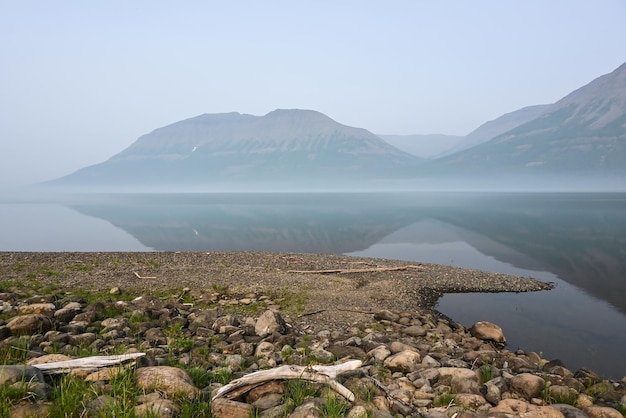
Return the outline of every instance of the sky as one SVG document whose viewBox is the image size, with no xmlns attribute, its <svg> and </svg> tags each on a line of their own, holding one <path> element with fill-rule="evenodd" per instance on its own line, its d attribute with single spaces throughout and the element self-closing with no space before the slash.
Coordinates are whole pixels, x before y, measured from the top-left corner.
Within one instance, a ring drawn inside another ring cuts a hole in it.
<svg viewBox="0 0 626 418">
<path fill-rule="evenodd" d="M 68 1 L 0 0 L 0 186 L 24 185 L 57 178 L 85 166 L 105 161 L 154 129 L 204 113 L 241 112 L 260 116 L 276 109 L 314 109 L 343 124 L 364 128 L 378 134 L 467 134 L 486 121 L 526 106 L 553 102 L 602 75 L 610 72 L 626 61 L 626 2 L 622 0 L 535 0 L 513 1 L 493 0 L 317 1 L 110 1 L 102 2 Z"/>
</svg>

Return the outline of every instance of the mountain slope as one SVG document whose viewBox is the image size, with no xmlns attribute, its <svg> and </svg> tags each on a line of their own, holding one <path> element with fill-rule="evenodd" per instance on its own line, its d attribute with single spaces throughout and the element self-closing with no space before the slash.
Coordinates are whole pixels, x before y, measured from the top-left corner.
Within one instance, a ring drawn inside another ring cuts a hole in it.
<svg viewBox="0 0 626 418">
<path fill-rule="evenodd" d="M 339 183 L 343 180 L 354 180 L 391 177 L 407 167 L 417 164 L 420 160 L 389 145 L 367 130 L 345 126 L 318 112 L 307 110 L 277 110 L 261 117 L 234 113 L 202 115 L 166 126 L 141 137 L 126 149 L 101 164 L 84 168 L 53 183 L 58 185 L 145 186 L 170 185 L 201 185 L 232 182 L 261 181 L 294 182 L 300 180 L 312 183 Z"/>
<path fill-rule="evenodd" d="M 403 151 L 421 158 L 435 158 L 443 155 L 447 155 L 451 150 L 456 148 L 460 143 L 465 141 L 465 137 L 461 136 L 437 134 L 396 135 L 386 135 L 378 134 L 384 141 Z"/>
<path fill-rule="evenodd" d="M 578 89 L 551 106 L 541 115 L 473 148 L 442 158 L 430 166 L 431 173 L 467 174 L 520 174 L 573 173 L 583 175 L 623 175 L 626 167 L 626 63 L 609 74 L 605 75 Z"/>
</svg>

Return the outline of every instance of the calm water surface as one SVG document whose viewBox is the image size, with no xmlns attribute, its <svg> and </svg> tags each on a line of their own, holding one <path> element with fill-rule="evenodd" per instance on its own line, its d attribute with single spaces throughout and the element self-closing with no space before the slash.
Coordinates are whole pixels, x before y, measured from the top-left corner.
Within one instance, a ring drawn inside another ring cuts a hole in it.
<svg viewBox="0 0 626 418">
<path fill-rule="evenodd" d="M 0 201 L 0 251 L 277 251 L 345 254 L 437 263 L 526 276 L 557 283 L 556 289 L 546 292 L 519 294 L 447 294 L 439 301 L 438 310 L 466 325 L 481 320 L 493 321 L 503 327 L 511 351 L 519 348 L 540 353 L 547 359 L 560 358 L 571 369 L 589 367 L 609 377 L 620 378 L 626 374 L 624 351 L 626 344 L 626 194 L 590 194 L 264 194 L 96 195 L 53 202 Z"/>
</svg>

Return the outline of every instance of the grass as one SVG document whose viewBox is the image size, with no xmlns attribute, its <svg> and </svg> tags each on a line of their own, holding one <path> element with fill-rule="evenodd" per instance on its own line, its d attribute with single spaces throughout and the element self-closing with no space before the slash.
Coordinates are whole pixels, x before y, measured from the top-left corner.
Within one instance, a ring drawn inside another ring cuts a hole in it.
<svg viewBox="0 0 626 418">
<path fill-rule="evenodd" d="M 456 404 L 456 400 L 453 393 L 448 392 L 446 392 L 436 397 L 435 398 L 433 402 L 434 406 L 439 407 L 450 407 L 455 405 Z"/>
<path fill-rule="evenodd" d="M 303 404 L 305 400 L 316 395 L 318 391 L 318 387 L 313 383 L 300 379 L 296 379 L 287 381 L 287 385 L 285 393 L 286 405 L 286 409 L 288 414 L 294 411 L 295 409 Z"/>
</svg>

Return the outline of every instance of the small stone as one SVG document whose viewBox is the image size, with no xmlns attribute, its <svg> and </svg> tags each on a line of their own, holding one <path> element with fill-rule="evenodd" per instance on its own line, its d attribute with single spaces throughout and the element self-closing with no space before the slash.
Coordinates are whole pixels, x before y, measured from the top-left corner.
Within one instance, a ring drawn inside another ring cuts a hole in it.
<svg viewBox="0 0 626 418">
<path fill-rule="evenodd" d="M 426 331 L 422 326 L 414 325 L 413 326 L 409 326 L 401 330 L 401 333 L 407 335 L 411 337 L 420 337 L 426 335 Z"/>
<path fill-rule="evenodd" d="M 120 295 L 122 293 L 120 288 L 118 287 L 114 287 L 110 289 L 109 294 L 114 295 Z"/>
<path fill-rule="evenodd" d="M 391 355 L 391 352 L 385 345 L 381 345 L 371 350 L 366 354 L 370 357 L 371 357 L 380 362 L 382 362 L 388 357 Z"/>
<path fill-rule="evenodd" d="M 19 312 L 21 315 L 26 314 L 39 314 L 44 315 L 48 317 L 53 317 L 56 308 L 53 303 L 37 303 L 33 304 L 27 305 L 19 307 Z"/>
</svg>

